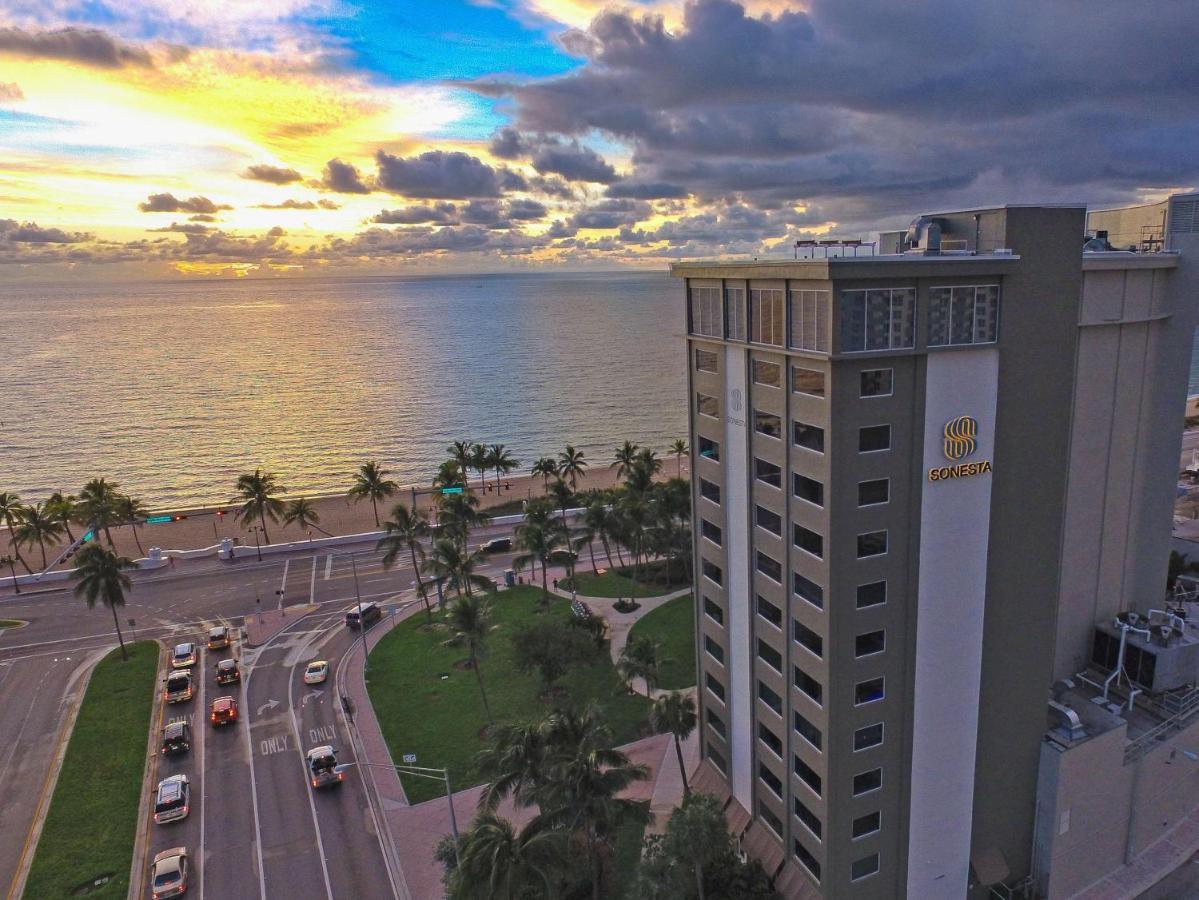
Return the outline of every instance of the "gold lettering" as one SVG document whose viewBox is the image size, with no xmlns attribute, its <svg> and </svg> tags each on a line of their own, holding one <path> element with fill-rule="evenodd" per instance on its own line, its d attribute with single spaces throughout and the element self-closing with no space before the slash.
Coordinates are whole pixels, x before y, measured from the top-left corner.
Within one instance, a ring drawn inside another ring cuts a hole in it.
<svg viewBox="0 0 1199 900">
<path fill-rule="evenodd" d="M 992 472 L 992 464 L 988 459 L 980 462 L 961 463 L 950 466 L 936 467 L 928 469 L 928 480 L 932 482 L 955 478 L 970 477 L 985 474 Z"/>
</svg>

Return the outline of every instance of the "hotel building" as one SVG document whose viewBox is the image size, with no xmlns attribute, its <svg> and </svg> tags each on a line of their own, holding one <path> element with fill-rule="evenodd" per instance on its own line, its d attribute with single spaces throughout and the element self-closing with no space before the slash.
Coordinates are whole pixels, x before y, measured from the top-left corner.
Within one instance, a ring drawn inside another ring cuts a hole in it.
<svg viewBox="0 0 1199 900">
<path fill-rule="evenodd" d="M 1088 666 L 1097 621 L 1125 610 L 1162 605 L 1182 416 L 1195 315 L 1199 198 L 1172 198 L 1175 232 L 1149 254 L 1083 250 L 1086 209 L 1060 206 L 1009 206 L 920 217 L 906 233 L 882 234 L 879 254 L 788 260 L 678 263 L 671 271 L 685 283 L 693 484 L 701 764 L 696 786 L 721 797 L 743 850 L 762 861 L 784 897 L 948 899 L 1014 895 L 1034 888 L 1038 797 L 1053 682 Z"/>
</svg>

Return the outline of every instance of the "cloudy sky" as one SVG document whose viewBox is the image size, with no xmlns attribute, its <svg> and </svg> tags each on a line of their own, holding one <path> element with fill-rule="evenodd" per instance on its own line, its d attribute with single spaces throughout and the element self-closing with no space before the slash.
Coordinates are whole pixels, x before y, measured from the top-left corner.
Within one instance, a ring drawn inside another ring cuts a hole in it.
<svg viewBox="0 0 1199 900">
<path fill-rule="evenodd" d="M 1077 201 L 1102 206 L 1153 198 L 1199 183 L 1199 14 L 1193 0 L 1160 0 L 1151 6 L 1058 0 L 963 3 L 959 0 L 636 0 L 205 0 L 7 0 L 0 9 L 0 279 L 381 273 L 542 267 L 658 266 L 679 257 L 783 253 L 797 236 L 865 236 L 926 210 L 1004 202 Z"/>
</svg>

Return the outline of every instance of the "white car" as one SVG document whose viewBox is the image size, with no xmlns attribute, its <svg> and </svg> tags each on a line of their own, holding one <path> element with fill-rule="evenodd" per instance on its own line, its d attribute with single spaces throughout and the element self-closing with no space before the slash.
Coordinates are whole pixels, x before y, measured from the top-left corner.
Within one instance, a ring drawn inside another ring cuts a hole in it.
<svg viewBox="0 0 1199 900">
<path fill-rule="evenodd" d="M 304 672 L 303 679 L 304 683 L 311 685 L 325 682 L 328 676 L 329 670 L 329 662 L 322 660 L 318 660 L 308 663 Z"/>
<path fill-rule="evenodd" d="M 187 849 L 182 846 L 159 852 L 153 859 L 152 868 L 152 892 L 154 900 L 180 896 L 188 890 L 189 862 Z"/>
</svg>

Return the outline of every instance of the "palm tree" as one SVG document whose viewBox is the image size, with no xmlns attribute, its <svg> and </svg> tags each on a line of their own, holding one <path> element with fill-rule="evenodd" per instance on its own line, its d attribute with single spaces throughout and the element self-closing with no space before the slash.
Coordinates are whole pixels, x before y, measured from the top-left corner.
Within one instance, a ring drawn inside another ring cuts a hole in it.
<svg viewBox="0 0 1199 900">
<path fill-rule="evenodd" d="M 490 468 L 489 449 L 486 444 L 478 443 L 472 445 L 470 456 L 470 467 L 479 472 L 480 478 L 480 493 L 486 493 L 486 473 Z"/>
<path fill-rule="evenodd" d="M 479 810 L 494 811 L 505 797 L 511 796 L 519 808 L 534 805 L 536 793 L 548 773 L 547 748 L 542 723 L 517 723 L 499 727 L 490 744 L 476 755 L 479 772 L 488 782 L 479 799 Z"/>
<path fill-rule="evenodd" d="M 633 466 L 636 460 L 639 446 L 631 441 L 625 440 L 621 447 L 617 448 L 615 455 L 615 460 L 611 466 L 617 468 L 617 478 L 623 477 Z"/>
<path fill-rule="evenodd" d="M 468 665 L 475 672 L 486 716 L 490 725 L 493 721 L 481 673 L 480 661 L 487 651 L 487 640 L 492 628 L 490 602 L 485 598 L 468 592 L 465 596 L 460 594 L 449 606 L 447 612 L 447 623 L 452 635 L 447 644 L 465 644 L 468 652 Z M 437 547 L 434 552 L 435 560 Z"/>
<path fill-rule="evenodd" d="M 611 531 L 611 512 L 607 504 L 601 499 L 595 499 L 587 505 L 583 517 L 584 528 L 601 541 L 610 567 L 614 568 L 610 547 Z M 595 568 L 593 554 L 593 569 Z"/>
<path fill-rule="evenodd" d="M 505 475 L 519 466 L 519 461 L 515 459 L 503 444 L 493 444 L 488 448 L 487 457 L 488 466 L 496 472 L 496 486 L 497 496 L 500 492 L 501 475 Z"/>
<path fill-rule="evenodd" d="M 466 479 L 459 465 L 454 459 L 444 461 L 439 467 L 438 472 L 431 485 L 436 489 L 459 486 L 466 487 Z"/>
<path fill-rule="evenodd" d="M 471 528 L 485 524 L 491 518 L 478 510 L 479 499 L 472 491 L 459 494 L 439 495 L 438 500 L 439 509 L 438 524 L 439 531 L 449 536 L 457 545 L 464 554 L 467 550 Z"/>
<path fill-rule="evenodd" d="M 584 458 L 584 452 L 568 444 L 564 450 L 558 456 L 558 475 L 563 479 L 569 479 L 572 489 L 577 488 L 577 478 L 584 473 L 588 465 Z"/>
<path fill-rule="evenodd" d="M 472 458 L 473 450 L 473 444 L 469 441 L 455 441 L 445 450 L 457 465 L 462 475 L 462 486 L 467 487 L 467 474 L 473 466 Z"/>
<path fill-rule="evenodd" d="M 283 501 L 274 496 L 286 490 L 277 483 L 275 474 L 264 472 L 261 468 L 257 468 L 253 474 L 244 474 L 237 479 L 236 489 L 240 495 L 231 502 L 244 501 L 240 508 L 240 517 L 242 524 L 252 523 L 256 517 L 261 525 L 265 542 L 269 545 L 270 541 L 265 518 L 270 517 L 272 521 L 278 522 L 284 507 Z"/>
<path fill-rule="evenodd" d="M 74 543 L 75 539 L 70 527 L 71 523 L 76 520 L 78 515 L 77 498 L 73 495 L 65 495 L 60 492 L 55 492 L 46 500 L 46 509 L 47 515 L 63 527 L 70 543 Z"/>
<path fill-rule="evenodd" d="M 93 608 L 98 601 L 111 610 L 123 658 L 128 659 L 116 609 L 125 605 L 125 594 L 131 587 L 131 581 L 125 570 L 136 568 L 136 564 L 127 557 L 118 556 L 110 550 L 104 548 L 97 543 L 91 543 L 82 548 L 76 558 L 76 566 L 71 575 L 77 582 L 74 593 L 78 597 L 83 597 L 89 609 Z"/>
<path fill-rule="evenodd" d="M 550 485 L 548 494 L 553 500 L 561 511 L 561 521 L 564 527 L 567 522 L 567 511 L 568 505 L 574 500 L 574 493 L 570 487 L 560 478 Z"/>
<path fill-rule="evenodd" d="M 459 595 L 472 596 L 472 587 L 479 587 L 485 590 L 491 590 L 494 586 L 490 579 L 475 572 L 475 568 L 483 562 L 483 556 L 478 552 L 463 551 L 453 540 L 439 539 L 434 542 L 431 554 L 425 565 L 426 571 L 456 590 Z"/>
<path fill-rule="evenodd" d="M 319 528 L 320 516 L 313 503 L 304 497 L 300 497 L 293 500 L 288 503 L 282 515 L 282 524 L 287 525 L 296 524 L 301 531 L 308 531 L 310 525 Z"/>
<path fill-rule="evenodd" d="M 617 669 L 632 691 L 632 682 L 636 677 L 645 680 L 647 696 L 651 696 L 660 678 L 663 659 L 659 656 L 660 646 L 658 642 L 647 636 L 631 636 L 623 649 L 617 662 Z"/>
<path fill-rule="evenodd" d="M 19 542 L 16 537 L 16 524 L 20 519 L 24 509 L 19 496 L 9 492 L 0 492 L 0 518 L 9 529 L 11 547 L 17 561 L 19 561 L 30 575 L 33 571 L 21 555 L 19 548 Z"/>
<path fill-rule="evenodd" d="M 111 548 L 115 546 L 109 529 L 116 517 L 116 507 L 119 484 L 107 482 L 105 478 L 97 478 L 88 482 L 81 491 L 79 502 L 80 513 L 85 520 L 91 523 L 92 529 L 102 529 Z"/>
<path fill-rule="evenodd" d="M 540 562 L 542 576 L 543 602 L 548 603 L 547 562 L 549 555 L 562 543 L 565 536 L 565 529 L 554 517 L 545 515 L 548 508 L 544 503 L 530 503 L 527 507 L 524 521 L 515 528 L 516 547 L 526 552 L 513 558 L 513 569 L 519 572 L 528 567 L 534 567 Z"/>
<path fill-rule="evenodd" d="M 14 547 L 21 544 L 29 546 L 37 544 L 40 548 L 44 571 L 49 565 L 47 558 L 45 543 L 47 539 L 54 540 L 63 534 L 63 528 L 47 514 L 44 504 L 38 503 L 23 508 L 16 528 L 12 533 L 12 540 Z"/>
<path fill-rule="evenodd" d="M 6 555 L 0 557 L 0 567 L 8 567 L 11 573 L 12 585 L 16 594 L 21 594 L 20 586 L 17 580 L 17 575 L 15 569 L 15 565 L 16 559 L 12 556 Z"/>
<path fill-rule="evenodd" d="M 681 460 L 689 451 L 688 442 L 684 439 L 680 438 L 675 440 L 671 446 L 669 452 L 676 456 L 677 468 L 676 477 L 681 478 Z"/>
<path fill-rule="evenodd" d="M 354 483 L 347 494 L 356 502 L 364 498 L 371 500 L 376 527 L 380 525 L 379 515 L 377 507 L 378 501 L 386 499 L 395 493 L 398 488 L 397 482 L 385 477 L 389 473 L 375 461 L 369 461 L 361 466 L 353 477 Z"/>
<path fill-rule="evenodd" d="M 625 535 L 625 543 L 633 553 L 633 572 L 634 592 L 640 584 L 642 558 L 644 549 L 646 528 L 651 518 L 651 509 L 644 496 L 629 492 L 616 503 L 616 512 Z M 640 469 L 634 469 L 635 474 Z"/>
<path fill-rule="evenodd" d="M 540 474 L 543 478 L 543 489 L 548 492 L 548 481 L 550 477 L 557 477 L 558 473 L 558 465 L 555 459 L 551 457 L 540 457 L 533 465 L 531 469 L 531 474 L 535 477 Z"/>
<path fill-rule="evenodd" d="M 453 887 L 449 894 L 450 900 L 484 897 L 494 900 L 521 900 L 530 896 L 530 889 L 534 884 L 542 887 L 533 896 L 552 897 L 567 849 L 565 834 L 534 818 L 517 833 L 510 822 L 492 812 L 481 812 L 468 832 L 463 836 L 460 864 L 453 877 Z"/>
<path fill-rule="evenodd" d="M 421 564 L 426 556 L 421 540 L 428 535 L 430 530 L 427 519 L 418 511 L 398 502 L 392 509 L 391 518 L 383 524 L 385 534 L 378 542 L 376 548 L 385 550 L 382 560 L 383 569 L 391 569 L 401 549 L 407 549 L 417 578 L 418 592 L 424 603 L 427 615 L 427 624 L 432 624 L 432 614 L 421 572 Z"/>
<path fill-rule="evenodd" d="M 681 742 L 689 737 L 697 725 L 696 705 L 692 697 L 673 691 L 656 699 L 650 713 L 650 724 L 658 734 L 668 732 L 673 735 L 676 753 L 684 788 L 684 797 L 690 794 L 688 782 L 681 749 Z"/>
<path fill-rule="evenodd" d="M 662 462 L 659 458 L 656 451 L 648 447 L 644 447 L 638 452 L 636 458 L 637 466 L 643 468 L 647 471 L 651 478 L 662 470 Z"/>
<path fill-rule="evenodd" d="M 131 529 L 139 551 L 144 557 L 145 553 L 137 533 L 137 523 L 146 517 L 147 511 L 143 503 L 137 499 L 125 494 L 118 494 L 115 499 L 114 506 L 114 516 L 117 525 L 128 525 Z"/>
</svg>

